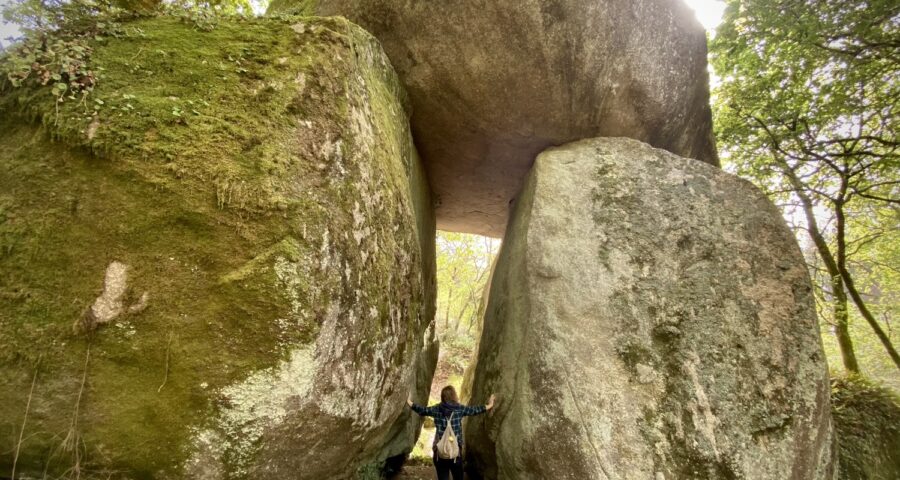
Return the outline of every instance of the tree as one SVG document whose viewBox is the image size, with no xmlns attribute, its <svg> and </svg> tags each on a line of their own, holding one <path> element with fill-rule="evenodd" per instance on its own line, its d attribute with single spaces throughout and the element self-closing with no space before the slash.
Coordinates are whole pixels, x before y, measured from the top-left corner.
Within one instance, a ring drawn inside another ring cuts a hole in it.
<svg viewBox="0 0 900 480">
<path fill-rule="evenodd" d="M 712 63 L 722 82 L 714 92 L 717 135 L 725 158 L 742 176 L 749 177 L 785 208 L 797 208 L 804 221 L 803 228 L 809 236 L 826 271 L 836 335 L 846 370 L 857 373 L 861 370 L 850 338 L 848 296 L 888 353 L 896 367 L 900 370 L 900 356 L 865 299 L 851 265 L 862 244 L 887 241 L 876 232 L 852 225 L 853 215 L 870 210 L 893 209 L 900 204 L 900 188 L 896 99 L 900 97 L 900 5 L 890 0 L 728 0 L 724 20 L 711 44 Z"/>
<path fill-rule="evenodd" d="M 894 345 L 898 345 L 897 319 L 900 314 L 900 207 L 886 208 L 877 204 L 866 210 L 858 209 L 849 216 L 849 231 L 869 232 L 870 241 L 866 241 L 866 235 L 858 235 L 864 241 L 853 243 L 848 262 L 848 268 L 857 282 L 857 286 L 871 312 L 883 327 L 886 334 L 894 340 Z M 900 391 L 900 376 L 889 358 L 885 354 L 880 342 L 857 311 L 851 310 L 851 332 L 859 361 L 867 376 L 875 377 Z"/>
<path fill-rule="evenodd" d="M 491 263 L 499 242 L 491 238 L 450 232 L 437 232 L 437 273 L 439 313 L 443 312 L 442 332 L 458 333 L 461 326 L 467 326 L 467 333 L 474 323 L 478 304 L 488 277 Z"/>
</svg>

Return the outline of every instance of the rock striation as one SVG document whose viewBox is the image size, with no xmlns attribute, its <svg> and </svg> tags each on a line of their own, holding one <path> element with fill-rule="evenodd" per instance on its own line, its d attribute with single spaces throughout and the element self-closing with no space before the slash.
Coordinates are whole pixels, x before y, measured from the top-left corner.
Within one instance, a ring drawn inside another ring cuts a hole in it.
<svg viewBox="0 0 900 480">
<path fill-rule="evenodd" d="M 161 17 L 125 22 L 122 36 L 90 42 L 91 67 L 103 74 L 95 90 L 83 99 L 50 96 L 50 85 L 0 86 L 0 471 L 25 479 L 78 473 L 79 478 L 338 479 L 377 473 L 385 460 L 411 450 L 421 422 L 409 415 L 404 402 L 412 388 L 427 396 L 434 367 L 434 222 L 429 187 L 411 138 L 403 89 L 376 40 L 344 19 L 222 19 L 202 28 L 182 19 Z"/>
<path fill-rule="evenodd" d="M 468 460 L 485 479 L 762 479 L 834 479 L 829 385 L 809 279 L 800 250 L 776 207 L 749 183 L 700 162 L 679 157 L 627 138 L 588 139 L 544 151 L 539 157 L 517 202 L 495 267 L 474 376 L 472 400 L 477 403 L 494 391 L 500 400 L 492 415 L 467 421 Z"/>
<path fill-rule="evenodd" d="M 690 10 L 679 0 L 528 0 L 502 1 L 274 0 L 269 12 L 295 12 L 320 15 L 343 15 L 379 38 L 409 92 L 413 109 L 413 132 L 435 194 L 438 228 L 501 237 L 506 225 L 510 201 L 516 196 L 537 154 L 549 146 L 595 136 L 626 136 L 681 155 L 716 164 L 708 91 L 706 36 Z"/>
</svg>

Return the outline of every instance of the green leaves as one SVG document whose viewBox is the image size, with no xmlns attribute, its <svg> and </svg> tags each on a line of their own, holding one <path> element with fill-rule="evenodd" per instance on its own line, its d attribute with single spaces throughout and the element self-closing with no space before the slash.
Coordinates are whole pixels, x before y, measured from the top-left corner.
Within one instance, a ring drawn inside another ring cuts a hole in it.
<svg viewBox="0 0 900 480">
<path fill-rule="evenodd" d="M 865 0 L 729 0 L 723 21 L 710 45 L 711 62 L 721 82 L 713 91 L 715 128 L 725 167 L 753 181 L 784 209 L 785 216 L 800 235 L 813 228 L 826 239 L 830 252 L 817 247 L 818 253 L 855 267 L 853 276 L 868 288 L 885 294 L 886 277 L 872 281 L 864 272 L 874 270 L 855 262 L 876 246 L 900 241 L 891 231 L 890 217 L 876 212 L 891 211 L 900 206 L 900 139 L 898 135 L 898 100 L 900 96 L 900 8 L 895 1 Z M 889 318 L 900 313 L 900 304 L 880 305 L 870 299 L 868 304 Z M 825 292 L 831 276 L 817 274 L 813 265 L 813 274 Z M 896 298 L 896 290 L 879 298 Z"/>
<path fill-rule="evenodd" d="M 194 23 L 197 28 L 208 31 L 214 28 L 218 18 L 224 15 L 252 15 L 252 5 L 245 0 L 225 0 L 209 2 L 181 1 L 166 3 L 155 0 L 15 0 L 2 10 L 3 18 L 20 26 L 25 36 L 10 48 L 8 54 L 0 58 L 0 74 L 7 78 L 13 87 L 19 87 L 32 80 L 43 87 L 53 82 L 51 91 L 61 102 L 67 92 L 72 99 L 76 93 L 88 94 L 97 82 L 97 75 L 88 67 L 91 53 L 88 41 L 101 41 L 105 37 L 117 37 L 127 34 L 122 21 L 142 15 L 170 14 Z M 64 90 L 58 83 L 68 84 Z M 246 73 L 246 69 L 239 68 L 239 73 Z"/>
<path fill-rule="evenodd" d="M 51 92 L 55 97 L 60 97 L 64 95 L 68 89 L 68 85 L 64 82 L 58 82 L 53 85 Z"/>
<path fill-rule="evenodd" d="M 900 9 L 895 2 L 852 0 L 803 1 L 789 0 L 729 0 L 722 25 L 711 43 L 711 62 L 722 81 L 713 92 L 717 136 L 728 167 L 752 179 L 772 193 L 791 189 L 776 164 L 795 171 L 815 194 L 816 202 L 831 202 L 837 197 L 840 175 L 852 180 L 848 187 L 854 196 L 879 189 L 879 196 L 897 198 L 895 178 L 884 178 L 898 166 L 897 103 L 900 93 Z"/>
<path fill-rule="evenodd" d="M 104 20 L 115 13 L 111 10 L 107 10 L 108 4 L 89 0 L 55 1 L 20 0 L 3 11 L 4 17 L 21 25 L 24 32 L 24 38 L 10 48 L 8 54 L 0 60 L 0 71 L 15 88 L 30 82 L 43 86 L 50 85 L 50 92 L 60 102 L 67 98 L 75 99 L 77 93 L 88 94 L 97 82 L 97 75 L 88 66 L 92 50 L 88 44 L 90 40 L 101 33 L 114 34 L 118 27 L 114 24 Z"/>
<path fill-rule="evenodd" d="M 458 332 L 461 326 L 468 330 L 477 321 L 479 304 L 490 273 L 491 264 L 500 242 L 490 238 L 474 235 L 446 232 L 438 232 L 436 241 L 437 247 L 437 259 L 438 307 L 437 318 L 439 326 L 443 329 Z"/>
</svg>

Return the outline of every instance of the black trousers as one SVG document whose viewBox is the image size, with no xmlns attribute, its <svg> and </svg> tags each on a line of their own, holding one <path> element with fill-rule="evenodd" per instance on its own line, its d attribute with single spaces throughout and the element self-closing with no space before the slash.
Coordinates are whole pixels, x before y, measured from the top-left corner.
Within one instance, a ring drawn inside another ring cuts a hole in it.
<svg viewBox="0 0 900 480">
<path fill-rule="evenodd" d="M 433 458 L 433 462 L 436 468 L 438 480 L 450 480 L 451 473 L 453 480 L 464 480 L 463 462 L 461 456 L 454 459 L 440 459 L 435 451 Z"/>
</svg>

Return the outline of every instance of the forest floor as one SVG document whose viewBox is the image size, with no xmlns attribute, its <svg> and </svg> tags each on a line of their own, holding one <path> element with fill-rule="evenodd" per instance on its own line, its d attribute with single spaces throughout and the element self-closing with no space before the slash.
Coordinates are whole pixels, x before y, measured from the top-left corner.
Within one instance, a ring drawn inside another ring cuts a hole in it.
<svg viewBox="0 0 900 480">
<path fill-rule="evenodd" d="M 393 480 L 433 480 L 437 477 L 433 466 L 421 465 L 405 465 L 397 476 L 393 477 Z"/>
<path fill-rule="evenodd" d="M 404 465 L 399 473 L 392 477 L 388 477 L 392 480 L 435 480 L 437 477 L 434 466 L 432 464 L 430 459 L 416 458 L 411 458 L 409 462 Z M 467 474 L 465 479 L 471 479 Z"/>
</svg>

